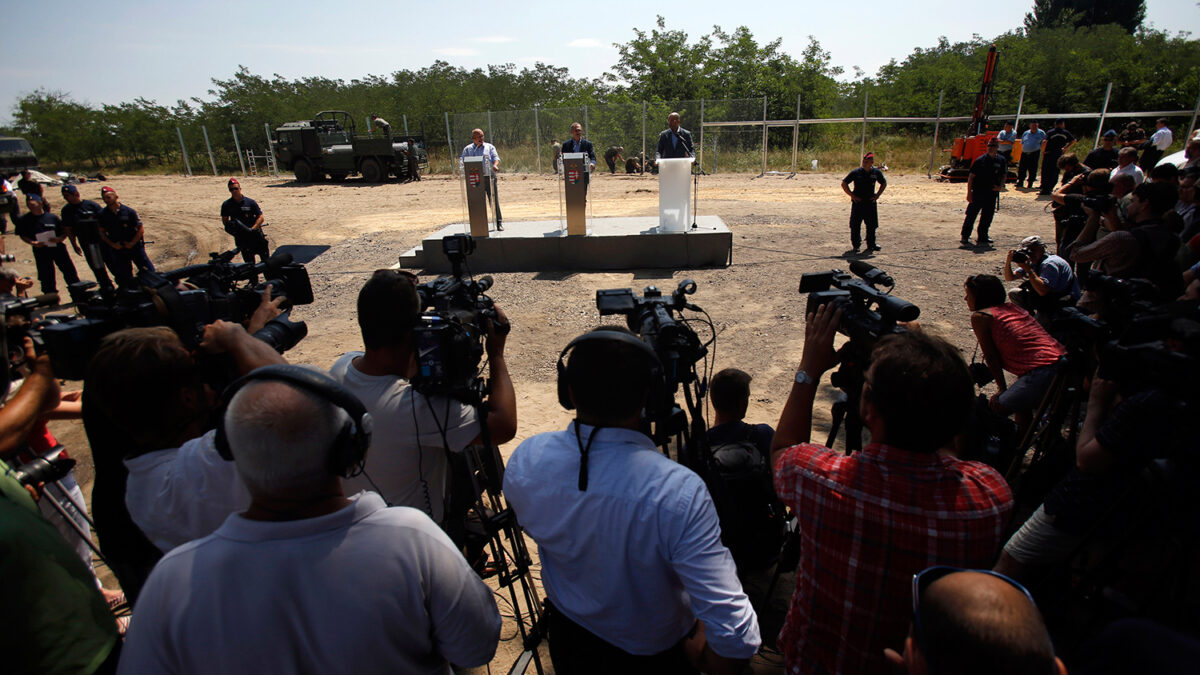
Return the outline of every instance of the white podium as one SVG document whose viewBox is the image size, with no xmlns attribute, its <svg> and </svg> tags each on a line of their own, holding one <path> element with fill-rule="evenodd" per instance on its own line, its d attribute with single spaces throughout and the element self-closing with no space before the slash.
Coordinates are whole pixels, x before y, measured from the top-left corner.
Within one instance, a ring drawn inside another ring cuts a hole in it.
<svg viewBox="0 0 1200 675">
<path fill-rule="evenodd" d="M 659 175 L 660 205 L 659 232 L 687 232 L 692 221 L 691 206 L 691 166 L 694 162 L 693 158 L 658 159 Z"/>
</svg>

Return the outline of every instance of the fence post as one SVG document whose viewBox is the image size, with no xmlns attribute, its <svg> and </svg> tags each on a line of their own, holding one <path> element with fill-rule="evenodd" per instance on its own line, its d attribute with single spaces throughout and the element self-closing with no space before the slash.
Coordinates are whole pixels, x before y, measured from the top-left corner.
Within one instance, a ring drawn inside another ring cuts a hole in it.
<svg viewBox="0 0 1200 675">
<path fill-rule="evenodd" d="M 935 127 L 931 149 L 927 178 L 932 176 L 932 170 L 935 159 L 940 127 L 940 120 L 944 96 L 944 90 L 939 93 L 939 99 L 935 121 Z M 1023 87 L 1022 94 L 1023 96 Z"/>
<path fill-rule="evenodd" d="M 1022 85 L 1020 91 L 1016 118 L 1014 121 L 1014 130 L 1019 133 L 1019 124 L 1023 107 L 1023 101 L 1025 90 L 1025 85 Z"/>
<path fill-rule="evenodd" d="M 797 98 L 795 122 L 793 132 L 793 152 L 791 168 L 791 173 L 795 174 L 797 170 L 798 152 L 798 139 L 800 126 L 799 122 L 800 116 L 801 94 L 798 94 Z"/>
<path fill-rule="evenodd" d="M 215 164 L 208 135 L 205 126 L 202 126 L 202 130 L 208 153 L 214 176 L 217 176 L 218 174 Z"/>
<path fill-rule="evenodd" d="M 764 94 L 763 99 L 763 131 L 762 154 L 762 170 L 759 176 L 765 176 L 767 169 L 767 146 L 768 140 L 767 117 L 767 98 Z"/>
<path fill-rule="evenodd" d="M 646 102 L 643 100 L 642 107 L 642 173 L 644 176 L 645 170 L 645 165 L 647 157 L 646 154 L 646 128 L 647 106 Z"/>
<path fill-rule="evenodd" d="M 589 121 L 589 113 L 588 106 L 584 104 L 583 108 L 584 118 L 584 127 L 583 131 L 584 137 L 588 137 Z"/>
<path fill-rule="evenodd" d="M 1196 105 L 1194 109 L 1189 128 L 1189 130 L 1185 138 L 1185 143 L 1190 140 L 1196 127 L 1197 116 L 1200 116 L 1200 95 L 1198 95 Z"/>
<path fill-rule="evenodd" d="M 454 160 L 454 149 L 451 134 L 451 129 L 449 121 L 448 112 L 444 112 L 448 146 L 451 169 L 451 175 L 457 175 L 457 164 Z"/>
<path fill-rule="evenodd" d="M 1109 103 L 1112 86 L 1112 82 L 1110 82 L 1107 87 L 1096 136 L 1094 147 L 1098 147 L 1099 146 L 1107 109 Z"/>
<path fill-rule="evenodd" d="M 864 90 L 864 106 L 863 119 L 862 136 L 860 146 L 860 157 L 865 154 L 865 140 L 867 129 L 867 122 L 869 98 L 869 91 Z"/>
<path fill-rule="evenodd" d="M 535 137 L 537 156 L 537 173 L 541 174 L 542 170 L 541 165 L 540 142 L 540 126 L 538 108 L 536 104 L 533 109 L 534 113 L 535 127 Z"/>
<path fill-rule="evenodd" d="M 720 133 L 719 130 L 714 138 L 714 145 L 713 158 L 714 160 L 712 168 L 712 173 L 715 175 L 717 172 L 717 159 L 719 152 L 719 141 Z"/>
<path fill-rule="evenodd" d="M 488 139 L 494 144 L 496 139 L 493 134 L 492 121 L 492 117 L 490 109 L 487 112 L 488 134 Z"/>
<path fill-rule="evenodd" d="M 246 177 L 245 163 L 242 157 L 242 152 L 235 124 L 231 124 L 231 127 L 240 166 L 243 177 Z"/>
<path fill-rule="evenodd" d="M 409 135 L 409 130 L 407 120 L 407 116 L 408 115 L 404 114 L 402 115 L 403 121 L 403 125 L 406 137 L 407 136 Z"/>
<path fill-rule="evenodd" d="M 192 177 L 192 172 L 188 158 L 186 148 L 180 127 L 177 126 L 177 132 L 187 173 L 188 177 Z"/>
<path fill-rule="evenodd" d="M 705 109 L 704 100 L 702 97 L 700 104 L 700 117 L 699 140 L 699 146 L 697 158 L 697 165 L 702 171 L 703 161 L 703 141 L 704 131 Z"/>
</svg>

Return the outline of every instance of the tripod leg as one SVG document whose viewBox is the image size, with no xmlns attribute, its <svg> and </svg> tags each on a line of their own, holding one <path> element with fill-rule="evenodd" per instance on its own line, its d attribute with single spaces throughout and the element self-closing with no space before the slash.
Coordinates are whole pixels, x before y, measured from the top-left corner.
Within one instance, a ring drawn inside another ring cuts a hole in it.
<svg viewBox="0 0 1200 675">
<path fill-rule="evenodd" d="M 835 440 L 838 434 L 839 428 L 842 424 L 846 416 L 847 404 L 847 399 L 845 394 L 840 394 L 831 406 L 831 428 L 825 444 L 826 447 L 832 447 Z"/>
</svg>

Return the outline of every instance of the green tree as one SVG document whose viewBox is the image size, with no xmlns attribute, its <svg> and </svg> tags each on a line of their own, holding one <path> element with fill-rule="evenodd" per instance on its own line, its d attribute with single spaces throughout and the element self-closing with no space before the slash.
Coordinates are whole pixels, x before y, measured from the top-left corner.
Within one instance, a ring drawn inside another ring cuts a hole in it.
<svg viewBox="0 0 1200 675">
<path fill-rule="evenodd" d="M 1083 27 L 1107 24 L 1116 24 L 1132 35 L 1141 25 L 1145 16 L 1145 0 L 1035 0 L 1032 12 L 1025 14 L 1024 26 L 1028 30 L 1067 27 Z"/>
</svg>

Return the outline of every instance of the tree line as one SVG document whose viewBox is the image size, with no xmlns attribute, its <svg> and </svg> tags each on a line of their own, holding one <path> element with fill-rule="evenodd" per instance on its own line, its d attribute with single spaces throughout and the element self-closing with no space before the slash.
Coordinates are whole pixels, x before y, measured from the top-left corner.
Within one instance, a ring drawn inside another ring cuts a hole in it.
<svg viewBox="0 0 1200 675">
<path fill-rule="evenodd" d="M 200 127 L 205 127 L 223 168 L 237 168 L 230 127 L 236 125 L 243 148 L 266 148 L 265 127 L 307 118 L 322 109 L 346 109 L 357 121 L 375 113 L 391 121 L 394 134 L 402 131 L 401 117 L 407 116 L 409 130 L 425 134 L 429 146 L 446 143 L 443 113 L 629 103 L 765 97 L 771 119 L 860 116 L 864 94 L 869 96 L 872 116 L 929 116 L 935 114 L 939 92 L 945 92 L 944 116 L 969 114 L 981 77 L 988 48 L 995 43 L 1000 54 L 993 110 L 1015 111 L 1020 87 L 1025 86 L 1024 113 L 1096 111 L 1100 107 L 1107 82 L 1115 83 L 1109 110 L 1192 109 L 1200 89 L 1200 44 L 1187 34 L 1140 28 L 1144 2 L 1114 2 L 1126 11 L 1096 16 L 1085 11 L 1096 4 L 1079 0 L 1037 0 L 1024 25 L 993 37 L 953 43 L 943 38 L 932 48 L 917 48 L 902 61 L 893 60 L 872 76 L 858 71 L 849 82 L 814 36 L 797 57 L 782 51 L 780 38 L 762 43 L 744 26 L 728 32 L 718 27 L 695 40 L 660 17 L 649 31 L 634 28 L 631 40 L 617 45 L 618 62 L 600 78 L 573 78 L 566 68 L 540 63 L 519 70 L 511 63 L 467 70 L 439 60 L 427 67 L 353 79 L 264 77 L 242 66 L 228 79 L 214 79 L 206 97 L 178 101 L 170 107 L 142 98 L 117 105 L 90 106 L 77 102 L 68 93 L 37 90 L 22 97 L 12 108 L 13 127 L 2 131 L 28 138 L 46 165 L 80 170 L 104 166 L 129 168 L 180 165 L 176 126 L 183 131 L 189 150 L 203 149 Z"/>
</svg>

